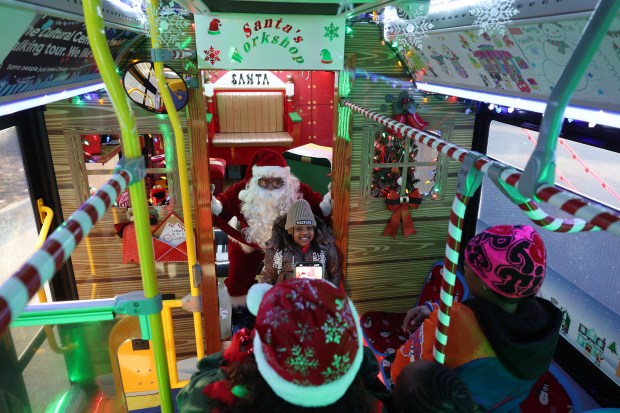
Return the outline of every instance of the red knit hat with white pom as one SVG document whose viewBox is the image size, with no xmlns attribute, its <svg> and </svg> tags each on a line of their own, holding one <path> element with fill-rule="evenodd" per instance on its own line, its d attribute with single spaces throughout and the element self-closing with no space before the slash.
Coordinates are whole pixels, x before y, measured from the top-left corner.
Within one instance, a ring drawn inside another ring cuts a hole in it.
<svg viewBox="0 0 620 413">
<path fill-rule="evenodd" d="M 263 149 L 256 151 L 250 162 L 246 171 L 245 179 L 248 180 L 254 177 L 261 177 L 266 176 L 284 178 L 290 175 L 290 167 L 286 164 L 286 160 L 277 152 L 270 149 Z"/>
<path fill-rule="evenodd" d="M 303 279 L 290 279 L 276 285 L 256 284 L 248 291 L 248 309 L 256 315 L 254 345 L 254 352 L 257 365 L 262 376 L 277 395 L 290 403 L 304 407 L 319 407 L 333 404 L 343 396 L 357 375 L 363 358 L 363 347 L 362 334 L 358 321 L 358 316 L 353 304 L 344 293 L 325 280 Z"/>
</svg>

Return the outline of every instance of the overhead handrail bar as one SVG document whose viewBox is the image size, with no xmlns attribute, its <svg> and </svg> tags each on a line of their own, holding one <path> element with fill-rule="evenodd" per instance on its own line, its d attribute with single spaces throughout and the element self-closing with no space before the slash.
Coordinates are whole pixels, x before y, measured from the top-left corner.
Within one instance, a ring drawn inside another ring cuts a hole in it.
<svg viewBox="0 0 620 413">
<path fill-rule="evenodd" d="M 620 238 L 620 215 L 617 211 L 597 203 L 588 201 L 581 197 L 553 185 L 543 185 L 538 188 L 536 195 L 541 200 L 578 218 L 577 220 L 561 220 L 562 232 L 574 232 L 578 227 L 587 230 L 586 223 L 596 226 L 615 236 Z M 341 104 L 405 136 L 416 139 L 420 143 L 443 153 L 452 159 L 462 162 L 469 151 L 451 143 L 441 139 L 430 133 L 416 129 L 400 123 L 390 118 L 352 103 L 346 99 L 341 99 Z M 500 171 L 511 169 L 511 180 L 505 184 L 516 188 L 522 173 L 483 155 L 474 165 L 475 169 L 487 174 L 490 166 L 496 164 Z M 529 206 L 542 213 L 542 219 L 556 219 L 543 212 L 532 199 L 528 199 Z"/>
<path fill-rule="evenodd" d="M 191 208 L 191 201 L 189 189 L 185 143 L 181 122 L 164 75 L 164 65 L 162 61 L 154 60 L 154 68 L 159 90 L 174 131 L 177 160 L 177 167 L 179 178 L 187 250 L 190 290 L 191 295 L 197 297 L 200 293 L 198 287 L 194 282 L 194 265 L 197 263 L 193 228 L 193 218 Z M 155 51 L 160 48 L 160 36 L 157 21 L 157 12 L 160 0 L 150 0 L 147 9 L 152 47 Z M 193 318 L 197 359 L 204 357 L 204 343 L 202 325 L 202 312 L 193 312 Z"/>
<path fill-rule="evenodd" d="M 504 164 L 494 159 L 494 163 L 490 165 L 488 171 L 488 176 L 500 191 L 524 212 L 524 213 L 532 222 L 549 231 L 570 233 L 575 232 L 600 231 L 600 228 L 582 220 L 574 221 L 569 221 L 553 217 L 545 212 L 533 201 L 523 196 L 516 188 L 516 183 L 519 179 L 520 171 Z"/>
<path fill-rule="evenodd" d="M 140 158 L 144 162 L 141 152 L 140 143 L 134 115 L 129 105 L 128 98 L 120 83 L 115 64 L 108 46 L 102 14 L 101 0 L 82 0 L 88 38 L 94 58 L 111 100 L 122 134 L 121 144 L 125 158 L 131 160 Z M 135 231 L 140 263 L 144 293 L 146 299 L 155 299 L 159 294 L 152 244 L 152 238 L 147 205 L 145 184 L 143 178 L 129 186 L 129 192 L 134 214 Z M 143 330 L 143 337 L 149 337 L 153 348 L 162 413 L 172 413 L 173 408 L 168 370 L 161 312 L 155 312 L 146 316 L 147 323 L 141 323 Z"/>
<path fill-rule="evenodd" d="M 570 57 L 549 97 L 540 127 L 538 142 L 525 168 L 517 188 L 526 198 L 532 198 L 536 196 L 542 184 L 549 184 L 553 186 L 556 166 L 555 159 L 555 152 L 564 117 L 564 112 L 574 91 L 584 75 L 603 38 L 614 20 L 620 7 L 620 0 L 600 0 L 596 6 L 583 32 L 575 49 Z"/>
<path fill-rule="evenodd" d="M 110 205 L 130 183 L 143 177 L 136 168 L 123 168 L 79 207 L 45 242 L 25 263 L 0 286 L 0 336 L 5 332 L 9 324 L 20 315 L 28 302 L 45 283 L 51 280 L 53 276 L 68 259 L 78 243 L 88 234 Z M 127 166 L 126 161 L 123 165 Z"/>
</svg>

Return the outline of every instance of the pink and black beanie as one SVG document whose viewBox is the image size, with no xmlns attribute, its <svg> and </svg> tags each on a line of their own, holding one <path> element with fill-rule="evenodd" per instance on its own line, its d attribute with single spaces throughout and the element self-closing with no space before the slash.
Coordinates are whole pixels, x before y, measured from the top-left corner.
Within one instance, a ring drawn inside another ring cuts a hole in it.
<svg viewBox="0 0 620 413">
<path fill-rule="evenodd" d="M 248 308 L 256 317 L 253 344 L 254 355 L 260 374 L 277 395 L 292 404 L 304 407 L 322 407 L 335 403 L 343 396 L 354 380 L 359 370 L 363 357 L 363 340 L 357 313 L 352 303 L 344 293 L 325 280 L 305 279 L 290 279 L 272 286 L 268 284 L 255 284 L 248 292 Z"/>
<path fill-rule="evenodd" d="M 477 276 L 493 291 L 505 297 L 512 298 L 523 298 L 535 295 L 541 286 L 546 272 L 546 255 L 545 248 L 542 238 L 530 225 L 498 225 L 489 228 L 476 235 L 470 240 L 465 250 L 465 260 Z"/>
</svg>

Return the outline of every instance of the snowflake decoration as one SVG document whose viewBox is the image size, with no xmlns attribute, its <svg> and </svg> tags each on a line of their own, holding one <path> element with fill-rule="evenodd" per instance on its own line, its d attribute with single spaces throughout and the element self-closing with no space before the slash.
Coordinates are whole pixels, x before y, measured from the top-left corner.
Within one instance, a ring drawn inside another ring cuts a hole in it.
<svg viewBox="0 0 620 413">
<path fill-rule="evenodd" d="M 325 343 L 329 343 L 331 342 L 339 344 L 343 334 L 346 328 L 348 328 L 348 323 L 342 323 L 342 319 L 340 315 L 336 313 L 337 318 L 334 318 L 328 315 L 325 323 L 321 326 L 321 330 L 325 333 Z"/>
<path fill-rule="evenodd" d="M 205 61 L 209 61 L 213 66 L 216 61 L 221 61 L 220 57 L 219 59 L 220 50 L 217 50 L 212 47 L 214 46 L 211 46 L 208 50 L 204 50 L 205 56 Z"/>
<path fill-rule="evenodd" d="M 281 324 L 285 324 L 289 323 L 287 311 L 281 307 L 277 306 L 268 310 L 265 315 L 265 323 L 273 328 L 277 328 Z"/>
<path fill-rule="evenodd" d="M 298 329 L 295 331 L 295 335 L 298 336 L 300 342 L 303 342 L 305 340 L 310 341 L 312 338 L 312 334 L 313 330 L 309 325 L 308 323 L 303 323 L 297 322 Z"/>
<path fill-rule="evenodd" d="M 348 354 L 342 355 L 334 354 L 333 359 L 331 365 L 326 370 L 320 373 L 325 377 L 326 384 L 336 380 L 343 376 L 349 369 L 351 365 L 351 361 Z"/>
<path fill-rule="evenodd" d="M 304 349 L 299 345 L 295 345 L 291 350 L 291 357 L 287 358 L 286 365 L 294 370 L 303 376 L 307 376 L 309 373 L 309 369 L 316 369 L 318 366 L 318 360 L 314 359 L 315 353 L 314 349 L 309 347 Z"/>
<path fill-rule="evenodd" d="M 384 38 L 393 37 L 393 43 L 396 42 L 399 50 L 405 52 L 416 48 L 421 50 L 422 46 L 422 40 L 428 36 L 428 32 L 435 26 L 423 16 L 408 20 L 403 20 L 384 25 Z"/>
<path fill-rule="evenodd" d="M 353 7 L 353 1 L 351 0 L 339 0 L 339 7 L 336 14 L 340 14 L 347 11 L 352 11 Z"/>
<path fill-rule="evenodd" d="M 479 35 L 485 32 L 490 33 L 495 32 L 503 36 L 505 29 L 505 25 L 510 22 L 510 18 L 517 14 L 519 12 L 514 6 L 514 0 L 485 0 L 485 2 L 479 7 L 469 10 L 470 14 L 476 18 L 473 24 L 480 26 Z"/>
<path fill-rule="evenodd" d="M 324 26 L 325 32 L 324 37 L 328 38 L 331 42 L 334 38 L 339 37 L 338 33 L 339 27 L 335 26 L 332 21 L 329 26 Z"/>
<path fill-rule="evenodd" d="M 181 48 L 182 44 L 190 34 L 188 33 L 191 23 L 190 19 L 185 19 L 183 10 L 176 7 L 175 3 L 171 1 L 166 4 L 165 3 L 157 10 L 153 13 L 156 19 L 156 23 L 159 29 L 159 36 L 161 47 L 167 47 Z"/>
</svg>

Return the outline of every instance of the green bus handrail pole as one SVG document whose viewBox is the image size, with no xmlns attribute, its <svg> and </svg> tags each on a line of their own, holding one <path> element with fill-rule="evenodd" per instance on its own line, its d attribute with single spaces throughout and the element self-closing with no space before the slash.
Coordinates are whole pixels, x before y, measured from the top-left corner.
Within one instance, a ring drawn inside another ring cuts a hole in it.
<svg viewBox="0 0 620 413">
<path fill-rule="evenodd" d="M 572 94 L 581 80 L 594 55 L 598 52 L 598 47 L 614 19 L 620 6 L 620 0 L 600 0 L 594 10 L 584 30 L 576 47 L 549 97 L 540 128 L 539 138 L 536 147 L 529 160 L 522 176 L 518 183 L 519 192 L 526 197 L 541 201 L 535 195 L 539 186 L 544 183 L 554 186 L 555 176 L 555 153 L 558 137 L 563 123 L 564 113 Z"/>
<path fill-rule="evenodd" d="M 102 17 L 100 0 L 83 0 L 83 6 L 87 32 L 93 55 L 105 84 L 120 125 L 122 137 L 121 143 L 124 156 L 128 158 L 137 158 L 142 156 L 134 114 L 129 105 L 126 95 L 116 71 L 116 67 L 108 46 Z M 145 297 L 152 298 L 159 294 L 155 269 L 150 226 L 146 196 L 146 191 L 144 179 L 129 186 L 129 192 L 133 208 L 137 242 Z M 148 315 L 151 333 L 162 413 L 173 413 L 169 374 L 164 339 L 161 313 Z"/>
</svg>

